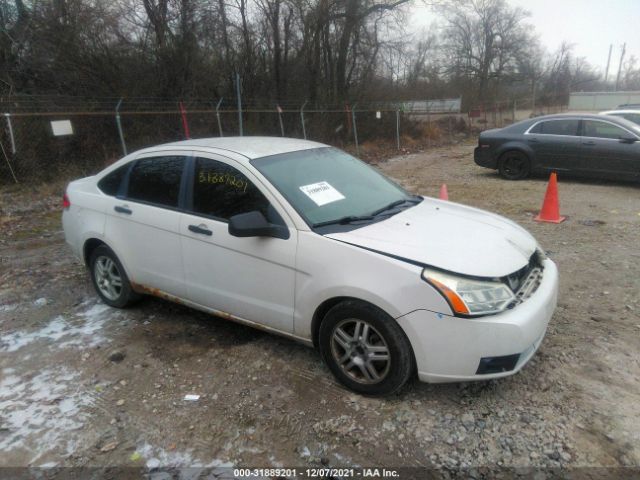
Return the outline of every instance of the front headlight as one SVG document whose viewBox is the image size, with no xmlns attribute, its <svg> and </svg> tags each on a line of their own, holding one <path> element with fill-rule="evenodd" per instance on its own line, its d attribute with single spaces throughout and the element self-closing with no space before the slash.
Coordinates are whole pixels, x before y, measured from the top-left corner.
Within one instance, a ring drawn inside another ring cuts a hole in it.
<svg viewBox="0 0 640 480">
<path fill-rule="evenodd" d="M 469 316 L 487 315 L 502 312 L 515 299 L 515 295 L 507 285 L 498 280 L 475 280 L 431 269 L 425 268 L 422 273 L 422 277 L 433 286 L 446 298 L 454 313 Z"/>
</svg>

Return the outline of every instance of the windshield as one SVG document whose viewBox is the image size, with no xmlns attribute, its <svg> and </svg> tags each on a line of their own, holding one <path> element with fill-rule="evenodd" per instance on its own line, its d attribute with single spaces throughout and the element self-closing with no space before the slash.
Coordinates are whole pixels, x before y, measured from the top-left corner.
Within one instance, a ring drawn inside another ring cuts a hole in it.
<svg viewBox="0 0 640 480">
<path fill-rule="evenodd" d="M 251 162 L 282 194 L 310 225 L 315 227 L 335 223 L 346 223 L 373 220 L 390 211 L 397 214 L 398 209 L 415 204 L 420 198 L 410 194 L 371 167 L 340 150 L 328 147 L 281 154 L 257 159 Z"/>
</svg>

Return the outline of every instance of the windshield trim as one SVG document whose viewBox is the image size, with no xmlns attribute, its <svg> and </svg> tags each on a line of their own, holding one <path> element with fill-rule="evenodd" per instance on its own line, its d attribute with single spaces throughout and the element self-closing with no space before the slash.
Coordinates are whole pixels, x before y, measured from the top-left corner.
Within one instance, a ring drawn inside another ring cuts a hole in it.
<svg viewBox="0 0 640 480">
<path fill-rule="evenodd" d="M 309 152 L 328 149 L 333 150 L 350 155 L 350 154 L 334 147 L 326 146 L 309 149 L 299 150 L 260 157 L 249 160 L 251 165 L 287 202 L 290 207 L 293 208 L 311 230 L 317 233 L 322 230 L 322 234 L 349 231 L 369 225 L 390 218 L 390 216 L 379 215 L 366 222 L 355 224 L 329 224 L 317 227 L 298 207 L 296 207 L 287 194 L 279 189 L 258 167 L 260 161 L 293 153 L 300 152 Z M 366 167 L 375 171 L 379 176 L 390 184 L 397 188 L 407 196 L 407 202 L 420 197 L 420 202 L 415 203 L 399 211 L 403 211 L 420 203 L 423 199 L 421 196 L 410 193 L 406 189 L 375 169 L 369 164 L 356 157 L 352 157 L 360 162 Z"/>
</svg>

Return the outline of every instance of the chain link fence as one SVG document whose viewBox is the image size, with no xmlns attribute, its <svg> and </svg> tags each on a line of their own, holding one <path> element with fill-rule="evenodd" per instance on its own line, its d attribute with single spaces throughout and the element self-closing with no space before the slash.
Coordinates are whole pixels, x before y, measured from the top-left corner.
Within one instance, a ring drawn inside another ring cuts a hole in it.
<svg viewBox="0 0 640 480">
<path fill-rule="evenodd" d="M 191 138 L 246 135 L 282 136 L 314 140 L 342 148 L 366 160 L 375 162 L 383 157 L 455 142 L 486 128 L 501 126 L 518 118 L 512 106 L 495 104 L 492 111 L 487 105 L 466 113 L 420 110 L 403 111 L 401 104 L 345 105 L 338 108 L 311 108 L 304 104 L 299 106 L 247 107 L 241 111 L 223 106 L 221 102 L 202 102 L 120 101 L 113 99 L 95 103 L 59 102 L 53 107 L 37 102 L 0 102 L 4 125 L 0 130 L 0 183 L 41 182 L 91 175 L 128 153 L 153 145 Z"/>
</svg>

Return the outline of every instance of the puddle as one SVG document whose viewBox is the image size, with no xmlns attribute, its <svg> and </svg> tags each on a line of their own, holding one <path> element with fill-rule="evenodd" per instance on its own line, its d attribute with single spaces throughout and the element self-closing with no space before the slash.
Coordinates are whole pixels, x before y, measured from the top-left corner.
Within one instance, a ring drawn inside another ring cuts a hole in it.
<svg viewBox="0 0 640 480">
<path fill-rule="evenodd" d="M 206 478 L 217 478 L 221 479 L 234 478 L 232 469 L 233 463 L 224 461 L 219 459 L 214 459 L 208 462 L 204 462 L 194 457 L 192 451 L 188 450 L 183 452 L 175 451 L 167 451 L 161 448 L 155 447 L 145 442 L 136 449 L 136 453 L 140 455 L 146 466 L 153 473 L 149 476 L 155 480 L 167 478 L 168 479 L 178 478 L 186 480 L 202 478 L 204 474 Z"/>
<path fill-rule="evenodd" d="M 49 454 L 57 460 L 63 459 L 82 447 L 83 443 L 76 432 L 82 429 L 88 416 L 82 409 L 92 404 L 92 399 L 77 390 L 77 374 L 64 367 L 54 369 L 46 369 L 31 378 L 16 375 L 15 370 L 10 368 L 3 369 L 0 381 L 0 421 L 3 430 L 0 434 L 0 451 L 5 457 L 3 461 L 5 466 L 11 466 L 11 458 L 16 458 L 20 465 L 42 465 L 52 458 L 42 458 Z"/>
<path fill-rule="evenodd" d="M 64 348 L 73 347 L 82 349 L 94 347 L 106 341 L 106 339 L 101 333 L 106 322 L 115 315 L 119 315 L 119 312 L 103 304 L 95 304 L 86 310 L 74 315 L 67 317 L 60 315 L 55 317 L 44 326 L 34 331 L 17 331 L 0 336 L 0 352 L 14 352 L 36 342 L 47 341 L 57 348 Z"/>
</svg>

